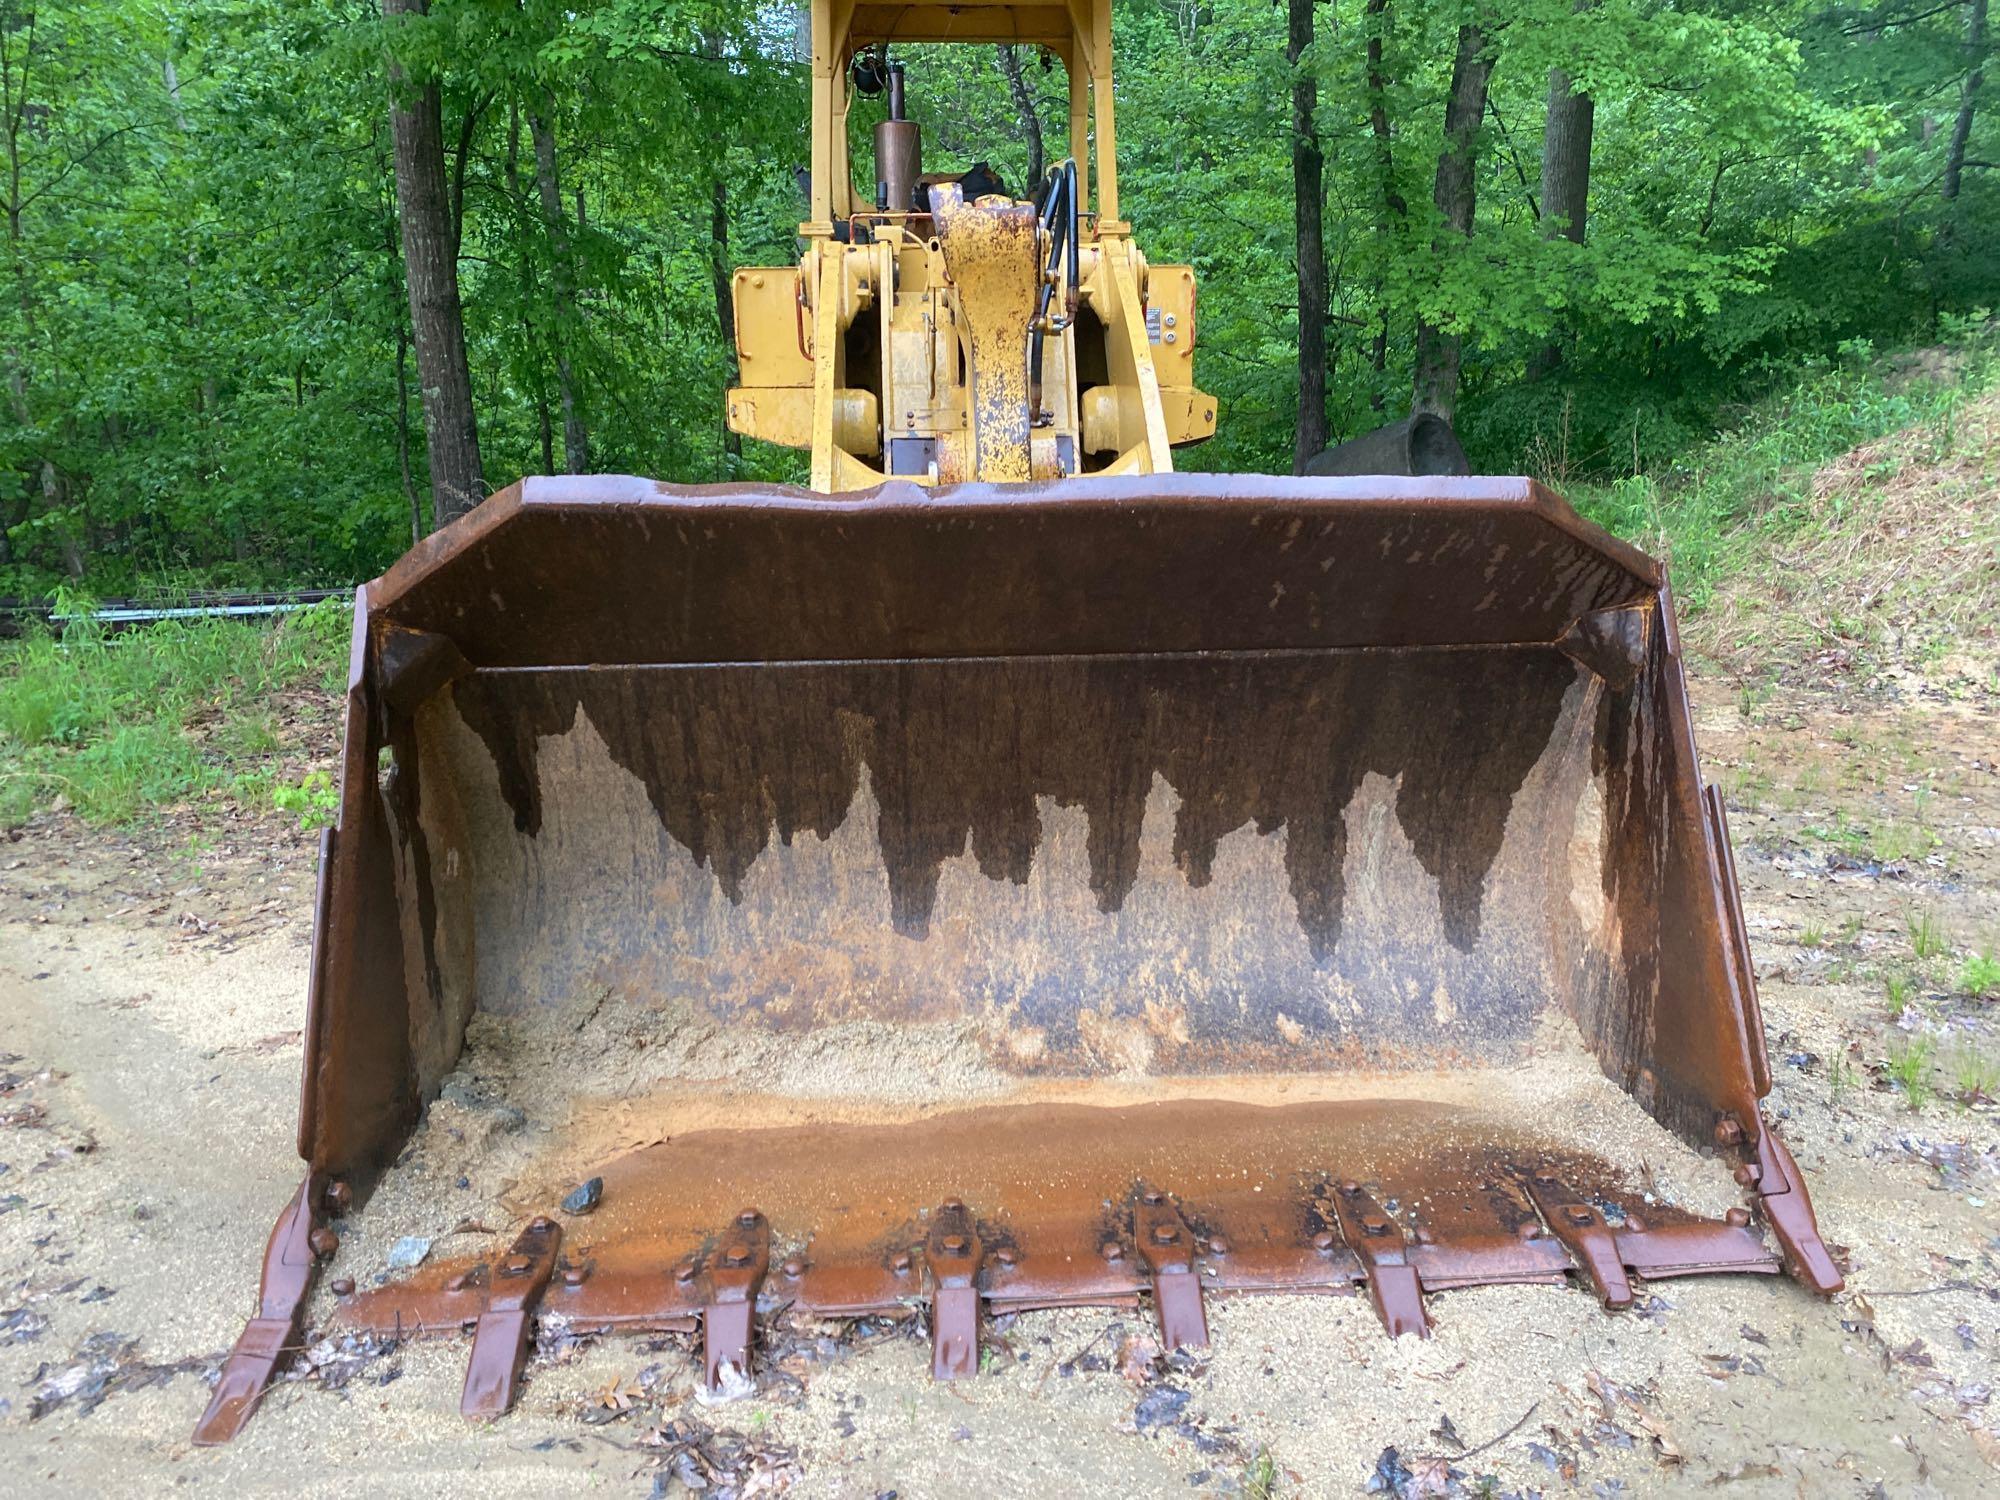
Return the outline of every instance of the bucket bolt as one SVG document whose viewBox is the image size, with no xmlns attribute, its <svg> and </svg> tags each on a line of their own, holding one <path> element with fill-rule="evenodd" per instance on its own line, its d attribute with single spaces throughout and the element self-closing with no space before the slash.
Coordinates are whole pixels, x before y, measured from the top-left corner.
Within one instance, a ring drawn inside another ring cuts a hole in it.
<svg viewBox="0 0 2000 1500">
<path fill-rule="evenodd" d="M 1177 1242 L 1180 1237 L 1179 1229 L 1172 1224 L 1162 1223 L 1154 1227 L 1152 1237 L 1155 1243 L 1162 1245 L 1171 1245 Z"/>
<path fill-rule="evenodd" d="M 1109 1263 L 1116 1263 L 1122 1261 L 1124 1254 L 1123 1246 L 1116 1241 L 1105 1241 L 1100 1248 L 1100 1256 Z"/>
<path fill-rule="evenodd" d="M 729 1246 L 722 1257 L 724 1265 L 731 1268 L 740 1268 L 751 1264 L 752 1254 L 750 1247 L 739 1243 Z"/>
<path fill-rule="evenodd" d="M 589 1266 L 580 1263 L 566 1266 L 562 1272 L 562 1280 L 565 1286 L 573 1288 L 581 1286 L 589 1277 Z"/>
<path fill-rule="evenodd" d="M 1313 1248 L 1323 1253 L 1329 1252 L 1335 1247 L 1336 1237 L 1332 1232 L 1323 1230 L 1314 1235 L 1312 1241 Z"/>
<path fill-rule="evenodd" d="M 899 1276 L 906 1275 L 910 1272 L 912 1265 L 912 1256 L 907 1252 L 898 1252 L 891 1261 L 891 1269 Z"/>
<path fill-rule="evenodd" d="M 1734 1146 L 1740 1144 L 1744 1136 L 1743 1128 L 1734 1115 L 1724 1114 L 1717 1122 L 1714 1133 L 1717 1144 L 1724 1146 Z"/>
<path fill-rule="evenodd" d="M 337 1251 L 340 1243 L 339 1235 L 333 1229 L 322 1226 L 312 1230 L 308 1237 L 308 1243 L 314 1255 L 322 1259 L 329 1258 Z"/>
<path fill-rule="evenodd" d="M 794 1255 L 783 1261 L 781 1269 L 786 1277 L 796 1279 L 803 1275 L 806 1265 L 805 1261 L 801 1257 Z"/>
<path fill-rule="evenodd" d="M 352 1208 L 353 1194 L 350 1185 L 343 1180 L 334 1180 L 328 1184 L 323 1195 L 324 1206 L 327 1213 L 335 1217 L 343 1216 Z"/>
<path fill-rule="evenodd" d="M 676 1282 L 683 1284 L 692 1282 L 696 1273 L 696 1265 L 691 1261 L 683 1261 L 675 1266 L 673 1274 Z"/>
</svg>

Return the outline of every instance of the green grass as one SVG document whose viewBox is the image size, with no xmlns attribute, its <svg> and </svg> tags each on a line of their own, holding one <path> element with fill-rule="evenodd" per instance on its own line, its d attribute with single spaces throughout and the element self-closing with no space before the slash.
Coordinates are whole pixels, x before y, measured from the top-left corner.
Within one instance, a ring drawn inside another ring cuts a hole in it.
<svg viewBox="0 0 2000 1500">
<path fill-rule="evenodd" d="M 305 687 L 336 695 L 342 687 L 350 614 L 343 602 L 331 601 L 269 625 L 226 619 L 171 620 L 128 632 L 106 633 L 90 621 L 72 621 L 59 636 L 43 633 L 0 645 L 0 826 L 14 826 L 39 809 L 65 804 L 96 825 L 128 822 L 148 811 L 219 791 L 267 805 L 280 784 L 278 696 Z"/>
<path fill-rule="evenodd" d="M 1812 372 L 1794 387 L 1752 409 L 1737 427 L 1664 469 L 1633 474 L 1603 485 L 1570 484 L 1567 497 L 1590 518 L 1671 561 L 1677 598 L 1691 614 L 1699 613 L 1721 581 L 1777 538 L 1793 534 L 1809 522 L 1814 474 L 1820 467 L 1862 444 L 1909 427 L 1929 433 L 1933 462 L 1953 452 L 1959 415 L 1968 398 L 1990 385 L 1996 371 L 1991 323 L 1963 327 L 1955 344 L 1965 358 L 1950 380 L 1903 379 L 1893 358 L 1870 358 Z"/>
<path fill-rule="evenodd" d="M 1909 1109 L 1918 1111 L 1932 1097 L 1933 1089 L 1931 1074 L 1936 1044 L 1927 1038 L 1912 1038 L 1892 1050 L 1887 1061 L 1887 1073 L 1892 1083 L 1904 1092 Z"/>
<path fill-rule="evenodd" d="M 1913 999 L 1914 987 L 1910 977 L 1900 974 L 1892 974 L 1885 980 L 1886 1002 L 1889 1015 L 1892 1019 L 1900 1018 Z"/>
<path fill-rule="evenodd" d="M 2000 1060 L 1972 1049 L 1961 1050 L 1951 1061 L 1951 1070 L 1956 1098 L 1964 1105 L 2000 1099 Z"/>
<path fill-rule="evenodd" d="M 1277 1493 L 1278 1478 L 1275 1460 L 1268 1451 L 1259 1451 L 1246 1468 L 1241 1478 L 1238 1492 L 1247 1500 L 1273 1500 Z"/>
<path fill-rule="evenodd" d="M 1842 1100 L 1847 1091 L 1853 1087 L 1856 1080 L 1855 1069 L 1844 1055 L 1836 1053 L 1830 1060 L 1827 1076 L 1832 1100 L 1836 1105 Z"/>
<path fill-rule="evenodd" d="M 1983 999 L 2000 997 L 2000 959 L 1990 950 L 1968 956 L 1958 976 L 1957 987 L 1963 993 Z"/>
<path fill-rule="evenodd" d="M 1880 863 L 1922 860 L 1939 846 L 1940 838 L 1921 824 L 1907 825 L 1891 821 L 1876 830 L 1871 846 L 1872 855 Z"/>
<path fill-rule="evenodd" d="M 1942 926 L 1932 912 L 1915 913 L 1908 919 L 1908 935 L 1913 954 L 1920 962 L 1945 954 L 1948 944 Z"/>
</svg>

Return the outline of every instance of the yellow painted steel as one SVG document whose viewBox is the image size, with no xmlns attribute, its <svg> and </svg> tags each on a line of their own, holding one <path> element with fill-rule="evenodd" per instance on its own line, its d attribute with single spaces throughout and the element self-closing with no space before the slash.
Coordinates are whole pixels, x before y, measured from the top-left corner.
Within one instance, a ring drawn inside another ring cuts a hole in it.
<svg viewBox="0 0 2000 1500">
<path fill-rule="evenodd" d="M 812 151 L 805 253 L 797 268 L 744 268 L 735 275 L 735 338 L 742 378 L 728 394 L 728 426 L 736 433 L 811 452 L 811 487 L 829 493 L 868 487 L 892 475 L 924 484 L 1060 478 L 1072 474 L 1170 472 L 1173 447 L 1213 436 L 1216 403 L 1194 384 L 1195 283 L 1189 267 L 1149 268 L 1119 216 L 1110 0 L 1018 4 L 995 0 L 905 4 L 812 0 Z M 883 44 L 1003 42 L 1046 47 L 1069 75 L 1069 150 L 1077 165 L 1081 213 L 1078 286 L 1057 266 L 1044 335 L 1039 411 L 1029 410 L 1029 330 L 1053 246 L 1028 203 L 1007 197 L 965 201 L 949 174 L 936 174 L 935 213 L 881 212 L 854 185 L 849 143 L 850 63 L 858 51 Z"/>
</svg>

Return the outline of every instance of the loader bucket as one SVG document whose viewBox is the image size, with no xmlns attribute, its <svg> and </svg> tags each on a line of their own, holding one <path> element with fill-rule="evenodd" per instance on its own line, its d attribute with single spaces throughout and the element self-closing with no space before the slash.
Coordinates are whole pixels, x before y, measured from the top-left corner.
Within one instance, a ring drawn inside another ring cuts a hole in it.
<svg viewBox="0 0 2000 1500">
<path fill-rule="evenodd" d="M 573 1329 L 701 1328 L 711 1386 L 747 1378 L 759 1311 L 927 1311 L 937 1375 L 976 1369 L 981 1316 L 1009 1308 L 1150 1301 L 1171 1344 L 1206 1341 L 1205 1299 L 1248 1292 L 1366 1292 L 1392 1333 L 1425 1331 L 1437 1291 L 1483 1283 L 1580 1281 L 1616 1308 L 1641 1277 L 1786 1268 L 1822 1292 L 1839 1286 L 1795 1166 L 1758 1110 L 1769 1080 L 1719 798 L 1699 780 L 1671 607 L 1660 567 L 1522 479 L 1164 476 L 840 496 L 604 478 L 528 480 L 422 545 L 358 596 L 339 817 L 324 863 L 299 1141 L 310 1177 L 272 1242 L 280 1284 L 297 1263 L 280 1252 L 376 1191 L 369 1215 L 417 1214 L 427 1104 L 448 1084 L 526 1112 L 504 1199 L 519 1235 L 339 1301 L 347 1327 L 476 1332 L 466 1411 L 504 1411 L 534 1318 L 560 1311 Z M 565 1192 L 600 1178 L 594 1213 L 558 1213 Z M 292 1311 L 267 1289 L 263 1339 Z M 368 1244 L 422 1226 L 385 1221 Z"/>
</svg>

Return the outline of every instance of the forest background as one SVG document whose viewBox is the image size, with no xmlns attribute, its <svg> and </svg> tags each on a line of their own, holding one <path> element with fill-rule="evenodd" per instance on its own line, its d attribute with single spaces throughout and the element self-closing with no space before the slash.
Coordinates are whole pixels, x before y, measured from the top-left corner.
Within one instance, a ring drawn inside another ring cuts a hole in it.
<svg viewBox="0 0 2000 1500">
<path fill-rule="evenodd" d="M 796 259 L 809 95 L 797 5 L 711 0 L 0 0 L 0 180 L 8 242 L 0 320 L 0 595 L 350 583 L 378 572 L 419 534 L 523 473 L 591 470 L 692 482 L 800 477 L 798 455 L 730 439 L 720 417 L 730 369 L 728 271 Z M 1692 452 L 1760 400 L 1834 376 L 1880 349 L 1969 336 L 2000 295 L 2000 197 L 1986 77 L 1992 47 L 1987 0 L 1682 0 L 1213 0 L 1119 0 L 1114 21 L 1122 203 L 1149 257 L 1194 264 L 1201 288 L 1199 381 L 1219 398 L 1219 434 L 1184 467 L 1285 472 L 1319 447 L 1421 408 L 1451 414 L 1479 472 L 1527 472 L 1597 494 L 1635 477 L 1670 486 Z M 1067 150 L 1064 72 L 1028 48 L 909 48 L 910 93 L 931 165 L 989 161 L 1019 192 Z M 863 141 L 881 105 L 862 100 L 851 123 Z"/>
</svg>

